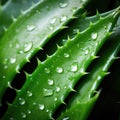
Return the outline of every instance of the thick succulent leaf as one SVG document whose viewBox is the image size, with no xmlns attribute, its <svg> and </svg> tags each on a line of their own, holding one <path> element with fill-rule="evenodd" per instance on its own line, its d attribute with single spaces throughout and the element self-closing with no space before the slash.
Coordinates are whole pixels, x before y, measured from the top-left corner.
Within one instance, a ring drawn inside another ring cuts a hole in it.
<svg viewBox="0 0 120 120">
<path fill-rule="evenodd" d="M 21 14 L 21 12 L 26 10 L 30 8 L 36 4 L 36 3 L 40 1 L 41 0 L 9 0 L 3 5 L 2 5 L 0 9 L 1 9 L 0 16 L 0 38 L 1 38 L 5 31 L 4 29 L 7 29 L 12 22 Z"/>
<path fill-rule="evenodd" d="M 64 45 L 66 42 L 68 38 L 68 36 L 71 38 L 75 37 L 75 36 L 78 32 L 82 32 L 84 30 L 88 27 L 89 27 L 89 24 L 93 22 L 96 22 L 100 17 L 104 17 L 111 13 L 112 12 L 114 11 L 112 10 L 113 11 L 109 11 L 105 13 L 99 14 L 98 12 L 97 15 L 92 16 L 88 17 L 86 15 L 86 13 L 85 13 L 77 19 L 76 19 L 69 23 L 68 28 L 69 29 L 65 29 L 61 31 L 61 32 L 56 35 L 58 36 L 56 36 L 52 39 L 52 43 L 51 41 L 43 48 L 46 53 L 46 54 L 50 55 L 53 54 L 56 49 L 56 44 L 60 46 Z"/>
<path fill-rule="evenodd" d="M 19 74 L 20 69 L 28 62 L 31 57 L 35 55 L 51 37 L 64 28 L 63 25 L 64 25 L 70 20 L 74 18 L 73 15 L 79 10 L 83 10 L 83 6 L 87 4 L 90 0 L 83 0 L 85 1 L 79 0 L 75 0 L 73 3 L 73 0 L 63 0 L 65 1 L 58 0 L 54 0 L 48 1 L 50 0 L 46 0 L 41 3 L 41 2 L 35 6 L 32 10 L 30 10 L 22 15 L 22 16 L 18 18 L 16 22 L 12 24 L 6 33 L 0 41 L 0 68 L 1 66 L 0 73 L 0 83 L 2 87 L 0 89 L 0 99 L 8 85 L 13 79 L 18 72 Z"/>
<path fill-rule="evenodd" d="M 92 108 L 96 101 L 94 101 L 90 102 L 92 97 L 93 96 L 104 77 L 108 74 L 108 70 L 112 64 L 113 62 L 116 58 L 116 56 L 120 49 L 120 35 L 116 36 L 113 35 L 111 38 L 112 39 L 108 41 L 106 47 L 105 45 L 105 49 L 107 47 L 106 51 L 104 48 L 104 54 L 101 54 L 100 58 L 93 64 L 89 75 L 85 76 L 82 80 L 82 84 L 81 82 L 79 86 L 78 84 L 77 92 L 74 96 L 74 97 L 70 99 L 68 106 L 68 107 L 64 113 L 58 118 L 61 119 L 62 119 L 66 117 L 66 116 L 70 119 L 74 120 L 75 119 L 82 118 L 79 120 L 86 120 L 86 119 L 89 115 L 92 109 Z M 82 106 L 85 110 L 87 111 L 81 111 L 81 107 Z M 81 105 L 81 106 L 79 106 L 80 103 Z M 91 106 L 88 105 L 91 104 Z M 72 115 L 70 114 L 71 112 L 72 114 Z M 112 44 L 112 49 L 111 47 Z M 108 45 L 109 43 L 109 47 Z M 87 104 L 84 104 L 85 103 Z M 77 111 L 79 112 L 76 112 Z"/>
<path fill-rule="evenodd" d="M 66 110 L 66 112 L 61 115 L 58 119 L 59 120 L 65 120 L 63 119 L 68 120 L 77 120 L 75 119 L 83 120 L 87 120 L 88 116 L 90 113 L 90 112 L 92 109 L 99 96 L 99 91 L 97 94 L 88 100 L 87 100 L 83 102 L 77 101 L 77 103 L 72 106 L 72 108 Z"/>
<path fill-rule="evenodd" d="M 9 105 L 6 113 L 3 118 L 4 119 L 14 118 L 19 120 L 19 119 L 23 118 L 34 119 L 46 119 L 52 118 L 52 115 L 58 107 L 58 106 L 62 104 L 67 96 L 73 89 L 74 86 L 83 75 L 86 74 L 85 70 L 91 62 L 95 57 L 96 54 L 101 47 L 107 39 L 109 36 L 113 26 L 117 19 L 119 11 L 112 13 L 106 17 L 99 20 L 95 23 L 90 25 L 86 30 L 82 32 L 77 34 L 73 39 L 69 39 L 65 44 L 63 47 L 58 47 L 58 49 L 56 53 L 49 57 L 48 57 L 46 61 L 42 62 L 40 62 L 37 68 L 31 75 L 27 75 L 27 79 L 23 87 L 20 91 L 17 92 L 17 95 L 13 104 Z M 32 94 L 30 96 L 28 92 Z M 28 110 L 30 111 L 29 113 L 28 115 Z"/>
<path fill-rule="evenodd" d="M 119 60 L 120 54 L 120 48 L 119 50 L 118 57 L 115 57 L 115 61 L 114 62 L 109 69 L 110 73 L 110 74 L 106 76 L 100 85 L 99 88 L 102 88 L 102 90 L 99 98 L 97 102 L 92 111 L 91 116 L 90 114 L 89 119 L 95 120 L 96 119 L 101 120 L 102 119 L 114 119 L 119 120 L 118 115 L 119 110 L 120 106 L 119 108 L 120 94 L 120 81 L 119 77 L 120 73 L 120 58 Z M 116 26 L 114 30 L 114 34 L 112 35 L 110 40 L 109 41 L 113 40 L 112 41 L 110 45 L 109 42 L 107 43 L 106 47 L 103 48 L 107 48 L 108 44 L 112 47 L 113 46 L 112 43 L 114 44 L 114 42 L 118 41 L 118 45 L 120 41 L 120 18 L 119 18 Z M 104 53 L 104 52 L 105 49 L 102 51 L 101 50 L 101 54 Z M 99 116 L 99 119 L 98 118 Z"/>
</svg>

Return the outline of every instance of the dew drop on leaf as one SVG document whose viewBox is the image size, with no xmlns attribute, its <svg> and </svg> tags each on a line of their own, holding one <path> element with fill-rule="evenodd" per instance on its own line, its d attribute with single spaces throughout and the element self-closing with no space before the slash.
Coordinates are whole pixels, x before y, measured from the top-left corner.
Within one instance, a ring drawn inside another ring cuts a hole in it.
<svg viewBox="0 0 120 120">
<path fill-rule="evenodd" d="M 2 76 L 3 79 L 7 78 L 5 77 L 7 76 Z"/>
<path fill-rule="evenodd" d="M 14 118 L 12 117 L 10 117 L 9 120 L 14 120 Z"/>
<path fill-rule="evenodd" d="M 55 24 L 55 23 L 57 19 L 55 16 L 54 19 L 53 17 L 50 21 L 50 24 Z"/>
<path fill-rule="evenodd" d="M 40 11 L 38 10 L 35 11 L 37 12 L 35 13 L 40 14 Z"/>
<path fill-rule="evenodd" d="M 28 52 L 32 47 L 33 46 L 32 42 L 29 43 L 24 45 L 24 52 Z"/>
<path fill-rule="evenodd" d="M 32 92 L 31 91 L 27 91 L 27 94 L 30 98 L 32 96 Z"/>
<path fill-rule="evenodd" d="M 72 72 L 76 72 L 78 70 L 78 66 L 76 62 L 71 65 L 71 70 Z"/>
<path fill-rule="evenodd" d="M 31 114 L 31 111 L 29 110 L 27 110 L 28 114 Z"/>
<path fill-rule="evenodd" d="M 60 87 L 56 87 L 56 92 L 60 92 Z"/>
<path fill-rule="evenodd" d="M 22 114 L 21 112 L 22 118 L 26 118 L 26 114 L 22 112 Z"/>
<path fill-rule="evenodd" d="M 11 49 L 13 46 L 13 44 L 10 43 L 9 46 Z"/>
<path fill-rule="evenodd" d="M 96 33 L 92 33 L 91 36 L 93 40 L 97 39 L 98 34 Z"/>
<path fill-rule="evenodd" d="M 73 33 L 74 35 L 78 33 L 79 31 L 79 29 L 77 28 L 75 29 L 73 29 Z"/>
<path fill-rule="evenodd" d="M 71 118 L 68 117 L 66 117 L 61 120 L 69 120 Z"/>
<path fill-rule="evenodd" d="M 49 74 L 50 73 L 50 69 L 48 68 L 46 68 L 44 69 L 45 73 Z"/>
<path fill-rule="evenodd" d="M 67 16 L 63 15 L 62 17 L 61 15 L 60 21 L 63 22 L 67 20 Z"/>
<path fill-rule="evenodd" d="M 44 89 L 43 92 L 44 97 L 45 96 L 49 96 L 53 95 L 53 90 L 51 89 Z"/>
<path fill-rule="evenodd" d="M 50 79 L 48 79 L 48 83 L 49 85 L 53 85 L 54 83 L 54 81 Z"/>
<path fill-rule="evenodd" d="M 66 39 L 62 39 L 62 45 L 63 45 L 68 41 Z"/>
<path fill-rule="evenodd" d="M 56 70 L 57 73 L 62 73 L 63 72 L 63 68 L 61 67 L 57 67 Z"/>
<path fill-rule="evenodd" d="M 17 42 L 16 47 L 17 48 L 19 48 L 19 44 Z"/>
<path fill-rule="evenodd" d="M 50 30 L 53 30 L 54 28 L 51 24 L 49 27 Z"/>
<path fill-rule="evenodd" d="M 3 64 L 7 64 L 8 63 L 8 59 L 5 58 L 3 62 Z"/>
<path fill-rule="evenodd" d="M 4 69 L 7 69 L 9 67 L 6 65 L 5 64 Z"/>
<path fill-rule="evenodd" d="M 77 7 L 73 7 L 72 9 L 72 13 L 73 12 L 77 11 Z"/>
<path fill-rule="evenodd" d="M 19 98 L 19 103 L 20 105 L 24 105 L 25 104 L 25 100 L 23 98 Z"/>
<path fill-rule="evenodd" d="M 59 7 L 62 8 L 63 8 L 67 7 L 69 3 L 64 1 L 63 1 L 59 3 Z"/>
<path fill-rule="evenodd" d="M 18 50 L 17 54 L 18 53 L 19 54 L 23 54 L 24 52 L 22 50 Z"/>
<path fill-rule="evenodd" d="M 10 63 L 12 64 L 16 62 L 16 58 L 10 58 Z"/>
<path fill-rule="evenodd" d="M 34 30 L 35 28 L 35 26 L 33 25 L 27 25 L 27 30 L 30 31 Z"/>
<path fill-rule="evenodd" d="M 67 58 L 69 58 L 70 55 L 68 53 L 64 53 L 64 57 Z"/>
<path fill-rule="evenodd" d="M 44 104 L 39 104 L 39 108 L 40 110 L 44 110 L 45 106 Z"/>
<path fill-rule="evenodd" d="M 47 109 L 46 112 L 49 112 L 49 109 Z"/>
<path fill-rule="evenodd" d="M 89 50 L 85 50 L 85 54 L 86 56 L 89 52 Z"/>
<path fill-rule="evenodd" d="M 54 101 L 57 101 L 59 99 L 56 97 L 55 96 Z"/>
</svg>

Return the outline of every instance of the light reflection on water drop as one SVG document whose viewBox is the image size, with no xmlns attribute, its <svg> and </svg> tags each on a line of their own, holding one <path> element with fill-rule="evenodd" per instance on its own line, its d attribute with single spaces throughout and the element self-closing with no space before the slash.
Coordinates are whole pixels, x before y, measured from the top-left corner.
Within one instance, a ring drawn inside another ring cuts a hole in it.
<svg viewBox="0 0 120 120">
<path fill-rule="evenodd" d="M 63 1 L 59 3 L 59 7 L 62 8 L 63 8 L 67 7 L 69 3 L 64 1 Z"/>
</svg>

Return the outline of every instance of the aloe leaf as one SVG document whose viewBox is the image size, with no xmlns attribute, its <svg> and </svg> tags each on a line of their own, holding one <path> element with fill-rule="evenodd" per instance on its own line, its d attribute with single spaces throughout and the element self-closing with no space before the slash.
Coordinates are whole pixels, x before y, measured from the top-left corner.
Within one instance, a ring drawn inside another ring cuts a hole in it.
<svg viewBox="0 0 120 120">
<path fill-rule="evenodd" d="M 29 62 L 30 58 L 36 54 L 46 43 L 47 41 L 59 31 L 63 29 L 65 24 L 72 19 L 74 19 L 74 14 L 79 10 L 83 11 L 84 7 L 83 6 L 87 4 L 90 0 L 83 0 L 85 1 L 79 0 L 75 0 L 74 2 L 71 0 L 63 0 L 65 1 L 58 0 L 54 0 L 48 1 L 50 0 L 46 0 L 41 3 L 41 2 L 35 6 L 32 10 L 28 10 L 28 12 L 25 12 L 22 16 L 18 18 L 16 22 L 12 24 L 6 33 L 0 41 L 0 68 L 1 66 L 0 73 L 0 82 L 1 86 L 0 91 L 0 99 L 8 85 L 13 79 L 17 73 L 18 73 L 25 63 Z M 5 51 L 10 51 L 8 52 Z M 11 73 L 9 72 L 12 71 Z"/>
<path fill-rule="evenodd" d="M 5 31 L 13 21 L 17 19 L 17 18 L 21 13 L 21 12 L 26 10 L 30 8 L 39 1 L 41 0 L 8 0 L 5 4 L 1 6 L 0 19 L 0 38 L 1 38 Z M 32 4 L 33 3 L 35 4 Z"/>
<path fill-rule="evenodd" d="M 104 47 L 108 49 L 105 50 L 104 48 L 104 55 L 102 51 L 102 53 L 99 59 L 93 64 L 92 63 L 92 68 L 89 75 L 85 76 L 82 80 L 82 84 L 81 82 L 79 86 L 78 84 L 77 92 L 70 100 L 67 108 L 58 119 L 59 120 L 66 118 L 72 119 L 72 120 L 76 119 L 85 120 L 87 119 L 98 97 L 99 92 L 97 95 L 97 97 L 92 95 L 95 93 L 98 87 L 103 79 L 108 73 L 108 71 L 113 62 L 117 57 L 116 58 L 118 51 L 119 53 L 120 47 L 120 35 L 118 34 L 117 36 L 115 35 L 114 34 L 111 38 L 106 44 L 108 44 Z M 108 48 L 107 46 L 109 44 Z M 91 100 L 95 99 L 94 100 L 94 101 Z"/>
<path fill-rule="evenodd" d="M 58 47 L 58 49 L 56 53 L 49 57 L 48 57 L 46 61 L 42 62 L 39 61 L 38 64 L 39 64 L 35 71 L 31 74 L 27 74 L 27 79 L 23 87 L 20 91 L 16 91 L 17 95 L 13 103 L 8 106 L 8 109 L 6 113 L 3 118 L 3 119 L 7 119 L 11 118 L 18 119 L 18 120 L 22 118 L 35 119 L 47 119 L 51 118 L 52 120 L 52 116 L 55 111 L 58 107 L 58 106 L 62 104 L 67 96 L 73 89 L 74 86 L 82 76 L 86 74 L 85 70 L 91 62 L 95 57 L 96 54 L 101 47 L 110 35 L 110 31 L 111 31 L 117 19 L 119 12 L 118 13 L 119 10 L 116 11 L 104 18 L 102 18 L 95 23 L 91 24 L 86 30 L 76 35 L 75 38 L 71 39 L 68 40 L 63 47 Z M 31 97 L 27 94 L 29 91 L 32 95 Z M 30 110 L 30 114 L 28 114 L 28 110 Z"/>
<path fill-rule="evenodd" d="M 90 100 L 87 100 L 83 102 L 82 102 L 79 100 L 68 109 L 62 113 L 62 115 L 56 120 L 72 120 L 70 119 L 75 120 L 77 119 L 82 120 L 87 120 L 87 119 L 89 115 L 92 110 L 92 109 L 94 106 L 94 105 L 98 99 L 100 93 L 98 91 L 97 94 L 89 99 Z"/>
<path fill-rule="evenodd" d="M 85 13 L 79 17 L 80 18 L 73 20 L 75 21 L 70 22 L 69 26 L 68 24 L 68 29 L 65 29 L 61 31 L 58 35 L 54 37 L 54 40 L 53 38 L 51 43 L 51 40 L 48 44 L 50 45 L 45 46 L 43 49 L 45 50 L 46 54 L 50 55 L 53 54 L 56 49 L 56 44 L 60 46 L 64 45 L 66 43 L 68 36 L 71 38 L 75 37 L 75 36 L 78 32 L 82 32 L 84 30 L 88 27 L 89 27 L 89 24 L 93 22 L 96 22 L 100 17 L 104 17 L 113 12 L 113 10 L 109 11 L 105 13 L 100 14 L 98 12 L 97 15 L 87 17 L 86 14 L 87 13 Z"/>
</svg>

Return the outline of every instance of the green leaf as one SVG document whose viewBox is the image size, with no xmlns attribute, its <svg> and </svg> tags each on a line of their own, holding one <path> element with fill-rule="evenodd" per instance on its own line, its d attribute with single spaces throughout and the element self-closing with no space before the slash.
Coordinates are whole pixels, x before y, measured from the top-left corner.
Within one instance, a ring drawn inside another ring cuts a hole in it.
<svg viewBox="0 0 120 120">
<path fill-rule="evenodd" d="M 111 14 L 104 18 L 100 18 L 97 22 L 90 25 L 87 29 L 82 32 L 77 34 L 73 39 L 68 39 L 68 40 L 63 47 L 58 47 L 58 49 L 56 53 L 51 56 L 48 57 L 46 61 L 43 62 L 39 62 L 39 64 L 37 68 L 32 74 L 28 75 L 27 74 L 27 79 L 23 87 L 20 91 L 17 92 L 17 95 L 13 103 L 14 104 L 9 105 L 6 113 L 3 119 L 7 119 L 11 118 L 18 119 L 18 120 L 23 118 L 34 119 L 50 119 L 57 108 L 63 103 L 65 99 L 78 81 L 82 76 L 86 74 L 85 70 L 95 57 L 96 54 L 105 42 L 109 36 L 112 29 L 117 19 L 119 12 L 117 12 L 119 11 L 111 13 Z M 33 94 L 31 96 L 28 95 L 28 91 Z M 30 110 L 31 114 L 28 115 L 27 111 Z"/>
<path fill-rule="evenodd" d="M 83 11 L 84 7 L 83 6 L 87 4 L 90 0 L 83 0 L 85 1 L 79 0 L 75 0 L 73 4 L 73 0 L 63 0 L 65 1 L 58 0 L 54 0 L 48 1 L 50 0 L 46 0 L 44 1 L 39 3 L 31 9 L 24 13 L 23 14 L 23 15 L 19 17 L 15 23 L 13 23 L 0 41 L 0 68 L 1 66 L 0 73 L 0 83 L 2 87 L 0 89 L 0 100 L 4 92 L 14 78 L 15 76 L 30 59 L 31 58 L 49 41 L 51 37 L 52 37 L 65 27 L 62 27 L 72 19 L 74 19 L 74 15 L 78 10 Z"/>
</svg>

